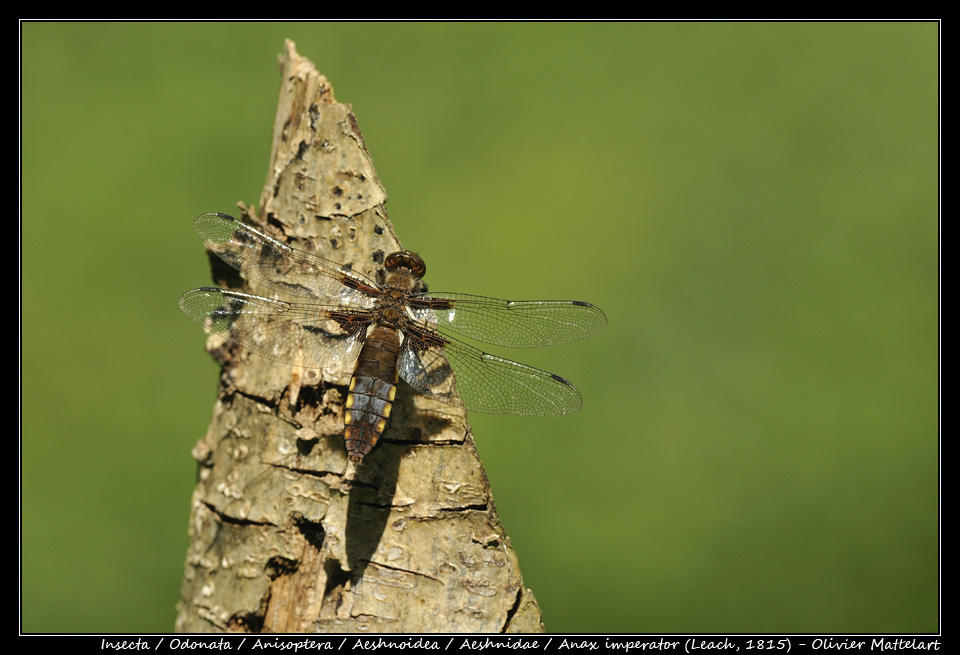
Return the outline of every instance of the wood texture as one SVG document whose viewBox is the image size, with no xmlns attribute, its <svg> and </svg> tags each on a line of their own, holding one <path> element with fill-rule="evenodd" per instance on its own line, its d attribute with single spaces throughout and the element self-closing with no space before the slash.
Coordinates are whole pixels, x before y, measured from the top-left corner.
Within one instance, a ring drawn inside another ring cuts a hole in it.
<svg viewBox="0 0 960 655">
<path fill-rule="evenodd" d="M 223 366 L 212 422 L 193 452 L 199 464 L 198 483 L 193 496 L 190 534 L 176 628 L 181 632 L 543 632 L 540 612 L 532 593 L 524 588 L 516 555 L 501 524 L 464 413 L 421 397 L 401 382 L 393 418 L 379 446 L 358 466 L 348 462 L 343 444 L 342 407 L 350 371 L 294 369 L 269 362 L 211 335 L 206 348 Z M 386 254 L 402 248 L 384 209 L 387 196 L 379 181 L 350 105 L 336 103 L 330 83 L 288 42 L 281 58 L 282 79 L 269 171 L 258 209 L 241 206 L 244 219 L 291 245 L 346 264 L 372 277 Z M 240 277 L 214 262 L 214 276 L 224 287 L 244 284 Z"/>
</svg>

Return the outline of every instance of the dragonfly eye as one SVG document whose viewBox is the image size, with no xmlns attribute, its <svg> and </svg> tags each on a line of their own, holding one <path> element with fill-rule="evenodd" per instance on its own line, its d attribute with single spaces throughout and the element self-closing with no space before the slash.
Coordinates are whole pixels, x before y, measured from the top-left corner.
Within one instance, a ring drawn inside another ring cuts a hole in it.
<svg viewBox="0 0 960 655">
<path fill-rule="evenodd" d="M 384 264 L 388 272 L 395 272 L 401 268 L 405 268 L 418 278 L 424 277 L 426 268 L 425 262 L 416 254 L 408 251 L 401 251 L 390 254 L 385 260 Z"/>
</svg>

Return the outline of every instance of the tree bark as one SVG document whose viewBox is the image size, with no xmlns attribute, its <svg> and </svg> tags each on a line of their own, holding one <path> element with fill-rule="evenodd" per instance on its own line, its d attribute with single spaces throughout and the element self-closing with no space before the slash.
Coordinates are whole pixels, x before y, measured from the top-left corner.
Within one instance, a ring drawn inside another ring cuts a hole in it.
<svg viewBox="0 0 960 655">
<path fill-rule="evenodd" d="M 377 448 L 358 466 L 348 462 L 343 443 L 343 403 L 350 371 L 298 369 L 275 364 L 211 335 L 206 348 L 223 366 L 211 426 L 192 452 L 200 465 L 189 527 L 190 537 L 176 627 L 181 632 L 543 632 L 540 611 L 532 592 L 524 588 L 516 555 L 502 526 L 463 411 L 430 401 L 401 382 L 391 421 Z M 350 105 L 337 103 L 327 80 L 287 40 L 269 171 L 258 210 L 240 205 L 243 217 L 278 239 L 374 276 L 385 254 L 402 249 L 383 206 L 388 196 L 379 182 Z M 214 277 L 223 285 L 242 289 L 243 279 L 214 261 Z"/>
</svg>

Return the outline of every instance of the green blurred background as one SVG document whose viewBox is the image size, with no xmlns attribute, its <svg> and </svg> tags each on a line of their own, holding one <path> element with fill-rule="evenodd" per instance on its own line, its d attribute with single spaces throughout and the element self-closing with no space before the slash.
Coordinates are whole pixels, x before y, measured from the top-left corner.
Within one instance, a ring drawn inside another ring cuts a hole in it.
<svg viewBox="0 0 960 655">
<path fill-rule="evenodd" d="M 175 304 L 181 292 L 210 282 L 208 264 L 191 220 L 207 210 L 233 212 L 238 200 L 256 204 L 264 182 L 279 81 L 276 59 L 287 36 L 333 82 L 338 100 L 351 103 L 390 199 L 386 206 L 404 245 L 425 255 L 431 288 L 515 298 L 575 298 L 604 308 L 610 325 L 600 337 L 561 348 L 514 353 L 517 359 L 569 376 L 585 395 L 584 411 L 565 418 L 471 417 L 499 510 L 550 632 L 664 632 L 938 631 L 938 435 L 938 25 L 933 23 L 720 23 L 589 24 L 115 23 L 22 23 L 21 342 L 22 631 L 170 631 L 178 599 L 195 467 L 189 451 L 205 431 L 216 395 L 217 367 L 203 351 L 204 334 Z"/>
</svg>

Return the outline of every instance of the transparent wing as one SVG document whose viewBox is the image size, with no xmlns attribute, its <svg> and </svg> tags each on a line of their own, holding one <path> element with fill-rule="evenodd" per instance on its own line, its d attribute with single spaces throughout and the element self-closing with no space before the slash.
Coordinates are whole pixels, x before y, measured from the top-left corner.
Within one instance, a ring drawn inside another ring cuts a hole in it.
<svg viewBox="0 0 960 655">
<path fill-rule="evenodd" d="M 230 266 L 240 271 L 249 279 L 286 293 L 347 306 L 371 307 L 374 301 L 371 295 L 379 295 L 379 287 L 372 280 L 337 263 L 291 247 L 225 214 L 209 213 L 198 216 L 193 225 L 208 249 Z"/>
<path fill-rule="evenodd" d="M 355 337 L 365 323 L 361 315 L 322 305 L 291 303 L 213 287 L 203 287 L 186 293 L 179 299 L 179 306 L 186 314 L 207 329 L 243 346 L 250 351 L 275 361 L 305 368 L 345 368 L 355 360 L 361 347 Z"/>
<path fill-rule="evenodd" d="M 464 406 L 469 410 L 484 413 L 525 415 L 554 415 L 575 413 L 582 407 L 582 400 L 578 391 L 570 382 L 555 374 L 483 352 L 467 344 L 445 336 L 446 343 L 441 347 L 418 348 L 417 340 L 408 338 L 398 366 L 401 377 L 420 393 L 454 406 Z"/>
<path fill-rule="evenodd" d="M 598 334 L 605 328 L 607 322 L 604 313 L 594 305 L 580 301 L 511 301 L 464 294 L 431 292 L 411 297 L 411 308 L 417 319 L 472 339 L 495 345 L 524 348 L 564 344 Z"/>
</svg>

